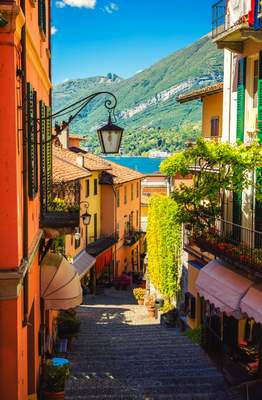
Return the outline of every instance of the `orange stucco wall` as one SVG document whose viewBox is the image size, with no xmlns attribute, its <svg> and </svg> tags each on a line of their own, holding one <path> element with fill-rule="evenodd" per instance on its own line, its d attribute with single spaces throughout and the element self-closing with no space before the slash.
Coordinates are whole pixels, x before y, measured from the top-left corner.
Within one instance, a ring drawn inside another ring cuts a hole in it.
<svg viewBox="0 0 262 400">
<path fill-rule="evenodd" d="M 26 27 L 26 73 L 21 71 L 37 93 L 37 102 L 42 99 L 48 106 L 51 87 L 49 65 L 49 38 L 41 36 L 38 25 L 38 8 L 30 0 L 26 0 L 26 16 L 17 6 L 17 15 L 13 14 L 13 19 L 6 28 L 0 28 L 0 85 L 1 89 L 0 102 L 0 178 L 1 186 L 0 209 L 0 275 L 0 400 L 27 400 L 29 394 L 35 394 L 37 390 L 41 360 L 39 355 L 38 340 L 41 321 L 40 302 L 40 288 L 39 243 L 40 234 L 39 227 L 40 203 L 39 194 L 32 200 L 28 199 L 28 258 L 31 262 L 26 264 L 28 284 L 24 286 L 24 278 L 17 279 L 17 289 L 12 282 L 14 271 L 21 267 L 23 256 L 23 222 L 24 205 L 23 200 L 23 143 L 22 120 L 22 85 L 21 74 L 17 74 L 21 69 L 21 29 L 25 21 Z M 9 285 L 16 289 L 9 298 L 2 289 Z M 25 317 L 25 304 L 28 304 L 28 317 L 30 324 L 23 324 Z M 48 11 L 49 0 L 46 0 L 47 33 L 49 24 Z M 3 7 L 8 8 L 0 4 L 0 13 Z M 10 281 L 5 281 L 5 277 L 9 277 Z"/>
</svg>

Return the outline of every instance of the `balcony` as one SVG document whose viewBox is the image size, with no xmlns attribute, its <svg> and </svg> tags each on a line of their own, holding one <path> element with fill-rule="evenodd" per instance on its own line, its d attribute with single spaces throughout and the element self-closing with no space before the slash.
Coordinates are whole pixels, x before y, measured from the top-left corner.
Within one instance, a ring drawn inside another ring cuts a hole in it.
<svg viewBox="0 0 262 400">
<path fill-rule="evenodd" d="M 262 41 L 262 34 L 259 29 L 257 32 L 249 23 L 248 18 L 249 9 L 247 0 L 240 0 L 237 6 L 231 4 L 232 0 L 227 1 L 225 0 L 220 0 L 212 6 L 212 37 L 216 43 L 218 48 L 222 49 L 226 48 L 237 53 L 242 53 L 244 48 L 244 42 L 248 39 L 252 39 L 256 41 Z"/>
<path fill-rule="evenodd" d="M 127 232 L 124 237 L 124 246 L 129 247 L 130 247 L 136 243 L 141 237 L 143 233 L 144 232 L 140 231 L 131 230 Z"/>
<path fill-rule="evenodd" d="M 262 277 L 262 232 L 248 229 L 236 224 L 217 218 L 205 216 L 202 216 L 198 226 L 185 226 L 184 231 L 184 246 L 185 250 L 192 254 L 205 258 L 206 253 L 208 261 L 208 254 L 212 254 L 217 257 L 223 259 L 231 265 L 233 265 L 257 276 Z"/>
<path fill-rule="evenodd" d="M 73 181 L 71 182 L 54 182 L 50 185 L 49 190 L 44 190 L 42 187 L 41 200 L 41 210 L 40 225 L 42 228 L 61 229 L 68 231 L 72 230 L 79 225 L 80 219 L 80 185 L 78 181 Z"/>
</svg>

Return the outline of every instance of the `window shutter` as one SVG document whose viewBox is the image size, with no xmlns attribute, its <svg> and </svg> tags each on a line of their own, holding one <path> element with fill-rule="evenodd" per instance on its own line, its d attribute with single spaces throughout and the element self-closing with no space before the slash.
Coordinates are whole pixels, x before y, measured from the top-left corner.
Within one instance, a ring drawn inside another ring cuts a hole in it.
<svg viewBox="0 0 262 400">
<path fill-rule="evenodd" d="M 191 319 L 195 319 L 196 309 L 196 300 L 194 296 L 191 296 L 190 301 L 190 317 Z"/>
<path fill-rule="evenodd" d="M 238 77 L 237 98 L 237 140 L 244 141 L 244 131 L 245 109 L 245 92 L 246 70 L 246 58 L 243 58 L 239 60 L 238 69 Z"/>
<path fill-rule="evenodd" d="M 258 139 L 261 144 L 262 142 L 262 52 L 260 52 L 259 57 L 259 70 L 258 89 Z"/>
<path fill-rule="evenodd" d="M 46 34 L 46 5 L 45 0 L 38 0 L 38 22 L 40 31 Z"/>
<path fill-rule="evenodd" d="M 46 121 L 46 151 L 46 167 L 45 171 L 46 175 L 46 193 L 49 193 L 51 188 L 52 176 L 52 122 L 50 117 L 51 115 L 51 108 L 47 106 L 45 107 Z"/>
<path fill-rule="evenodd" d="M 240 227 L 242 223 L 242 192 L 234 192 L 233 195 L 233 207 L 232 211 L 233 217 L 233 224 L 240 225 L 238 226 L 233 226 L 233 240 L 235 240 L 240 241 L 241 239 L 241 227 Z"/>
<path fill-rule="evenodd" d="M 28 193 L 30 198 L 33 199 L 38 191 L 38 175 L 37 171 L 38 167 L 37 152 L 37 110 L 36 106 L 37 96 L 30 83 L 27 83 L 27 127 L 28 149 Z"/>
<path fill-rule="evenodd" d="M 46 185 L 46 135 L 46 131 L 45 110 L 45 106 L 43 101 L 40 101 L 39 104 L 40 126 L 40 180 L 41 196 L 41 200 L 43 205 L 46 204 L 45 193 L 47 192 L 45 191 Z"/>
</svg>

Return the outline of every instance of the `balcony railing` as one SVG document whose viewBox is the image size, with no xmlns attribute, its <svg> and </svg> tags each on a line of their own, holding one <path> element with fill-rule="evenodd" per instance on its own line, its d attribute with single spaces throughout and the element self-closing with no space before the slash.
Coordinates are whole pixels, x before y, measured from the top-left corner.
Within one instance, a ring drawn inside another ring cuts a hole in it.
<svg viewBox="0 0 262 400">
<path fill-rule="evenodd" d="M 51 184 L 47 191 L 42 188 L 41 199 L 41 226 L 51 228 L 73 228 L 79 226 L 80 214 L 80 183 L 76 181 L 71 182 L 55 182 Z"/>
<path fill-rule="evenodd" d="M 131 246 L 137 242 L 141 237 L 142 233 L 142 231 L 131 230 L 125 234 L 124 239 L 124 245 L 127 246 Z"/>
<path fill-rule="evenodd" d="M 187 247 L 191 245 L 199 247 L 202 251 L 210 253 L 223 259 L 231 264 L 246 270 L 257 273 L 262 276 L 262 232 L 252 230 L 219 218 L 203 216 L 198 226 L 194 226 L 189 229 L 185 229 L 184 241 Z"/>
<path fill-rule="evenodd" d="M 212 37 L 214 38 L 225 31 L 226 29 L 226 17 L 227 19 L 226 12 L 226 7 L 227 1 L 225 0 L 221 0 L 217 2 L 212 6 Z"/>
</svg>

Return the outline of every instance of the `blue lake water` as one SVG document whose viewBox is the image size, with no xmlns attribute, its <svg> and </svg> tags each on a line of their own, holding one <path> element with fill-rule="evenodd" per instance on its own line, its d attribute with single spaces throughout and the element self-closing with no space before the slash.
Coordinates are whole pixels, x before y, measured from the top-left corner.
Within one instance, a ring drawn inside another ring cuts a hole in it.
<svg viewBox="0 0 262 400">
<path fill-rule="evenodd" d="M 160 165 L 160 163 L 165 159 L 161 158 L 157 158 L 139 157 L 132 157 L 111 156 L 107 157 L 104 157 L 107 159 L 120 164 L 127 167 L 134 169 L 142 173 L 149 173 L 147 174 L 153 173 L 159 171 Z"/>
</svg>

